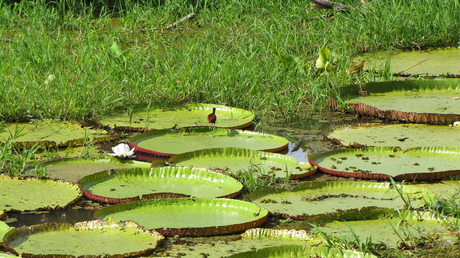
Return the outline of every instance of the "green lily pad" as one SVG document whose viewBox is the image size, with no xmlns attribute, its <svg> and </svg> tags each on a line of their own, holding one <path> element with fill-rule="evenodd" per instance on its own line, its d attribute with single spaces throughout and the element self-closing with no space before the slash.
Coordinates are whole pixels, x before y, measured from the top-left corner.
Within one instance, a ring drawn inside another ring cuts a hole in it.
<svg viewBox="0 0 460 258">
<path fill-rule="evenodd" d="M 183 167 L 165 167 L 152 169 L 138 168 L 121 169 L 105 171 L 84 177 L 80 181 L 80 185 L 84 194 L 89 198 L 100 202 L 117 203 L 131 202 L 142 198 L 149 198 L 149 194 L 155 194 L 168 193 L 169 196 L 174 197 L 178 195 L 184 195 L 196 197 L 219 198 L 231 198 L 239 194 L 243 188 L 242 184 L 235 179 L 221 174 L 202 169 Z"/>
<path fill-rule="evenodd" d="M 389 214 L 386 216 L 372 217 L 372 214 L 369 215 L 367 220 L 353 221 L 347 221 L 346 223 L 342 221 L 334 221 L 323 225 L 319 227 L 321 231 L 333 237 L 342 238 L 346 238 L 349 240 L 354 240 L 349 225 L 359 237 L 361 242 L 365 242 L 370 237 L 372 237 L 372 242 L 378 244 L 382 244 L 393 247 L 402 242 L 401 237 L 407 244 L 415 239 L 424 237 L 430 240 L 434 234 L 445 240 L 455 240 L 455 233 L 449 231 L 447 226 L 452 226 L 458 219 L 452 218 L 440 219 L 436 218 L 433 214 L 420 212 L 410 212 L 406 210 L 399 215 L 397 214 Z"/>
<path fill-rule="evenodd" d="M 110 219 L 106 221 L 95 221 L 79 222 L 74 225 L 66 223 L 60 223 L 40 224 L 27 227 L 16 228 L 7 233 L 4 244 L 7 250 L 15 254 L 29 257 L 58 256 L 67 255 L 75 257 L 125 257 L 141 255 L 149 252 L 164 241 L 164 237 L 154 231 L 149 232 L 142 228 L 134 222 L 116 223 Z"/>
<path fill-rule="evenodd" d="M 167 236 L 205 236 L 229 234 L 260 226 L 267 221 L 268 211 L 251 203 L 242 201 L 227 199 L 174 198 L 170 199 L 159 199 L 143 200 L 106 207 L 95 212 L 95 217 L 102 219 L 112 217 L 117 221 L 125 221 L 130 220 L 134 221 L 148 229 L 154 229 Z"/>
<path fill-rule="evenodd" d="M 57 147 L 80 146 L 87 142 L 97 143 L 116 139 L 120 137 L 119 135 L 113 136 L 108 136 L 106 130 L 96 130 L 89 128 L 82 128 L 80 124 L 74 124 L 67 122 L 57 122 L 49 120 L 30 123 L 6 124 L 0 127 L 0 142 L 5 142 L 10 138 L 17 133 L 16 137 L 13 142 L 18 147 L 23 147 L 30 148 L 36 144 L 43 147 Z"/>
<path fill-rule="evenodd" d="M 254 228 L 245 231 L 242 235 L 243 238 L 250 239 L 280 240 L 289 241 L 303 241 L 303 244 L 316 245 L 322 242 L 322 237 L 316 234 L 309 233 L 304 230 L 296 230 L 263 228 Z"/>
<path fill-rule="evenodd" d="M 66 159 L 48 162 L 44 163 L 44 166 L 49 177 L 63 180 L 72 182 L 76 182 L 85 176 L 89 175 L 106 170 L 115 169 L 130 168 L 139 167 L 146 168 L 150 168 L 151 164 L 147 162 L 141 162 L 130 160 L 123 160 L 111 158 L 101 159 L 84 159 L 78 158 L 76 159 Z"/>
<path fill-rule="evenodd" d="M 11 228 L 5 223 L 1 221 L 0 222 L 0 245 L 2 244 L 3 240 L 3 238 L 8 231 L 12 229 L 13 228 Z"/>
<path fill-rule="evenodd" d="M 143 152 L 148 154 L 164 156 L 173 156 L 182 153 L 205 149 L 229 147 L 250 149 L 271 152 L 275 152 L 286 148 L 288 144 L 288 140 L 278 136 L 268 134 L 249 131 L 245 131 L 232 129 L 222 129 L 194 128 L 173 131 L 169 130 L 163 130 L 151 131 L 140 134 L 130 139 L 130 145 L 135 148 L 138 152 Z"/>
<path fill-rule="evenodd" d="M 2 195 L 0 195 L 0 210 L 5 211 L 30 211 L 40 209 L 55 209 L 64 207 L 77 201 L 82 196 L 79 186 L 74 184 L 49 180 L 40 180 L 33 178 L 21 178 L 4 176 L 0 175 L 0 189 L 2 189 Z"/>
<path fill-rule="evenodd" d="M 292 230 L 280 229 L 258 228 L 246 230 L 242 235 L 234 235 L 211 237 L 206 237 L 205 241 L 201 238 L 182 238 L 178 241 L 173 241 L 171 246 L 168 246 L 167 252 L 162 254 L 167 256 L 172 254 L 176 254 L 180 253 L 187 257 L 202 257 L 204 253 L 210 257 L 219 257 L 224 256 L 226 257 L 230 255 L 271 246 L 286 245 L 291 245 L 293 244 L 315 246 L 323 243 L 323 238 L 317 234 L 308 233 L 304 230 Z M 213 238 L 218 239 L 215 242 Z M 208 244 L 212 241 L 212 245 Z M 193 245 L 193 249 L 189 247 Z M 186 243 L 184 245 L 184 239 Z"/>
<path fill-rule="evenodd" d="M 380 72 L 384 71 L 387 72 L 388 65 L 391 73 L 399 75 L 415 75 L 460 77 L 460 70 L 458 66 L 460 62 L 460 50 L 455 48 L 449 48 L 445 49 L 416 51 L 409 51 L 395 50 L 390 53 L 386 51 L 381 51 L 373 53 L 367 53 L 357 58 L 356 61 L 366 60 L 366 64 L 364 65 L 364 69 L 373 69 Z"/>
<path fill-rule="evenodd" d="M 336 150 L 309 156 L 310 162 L 324 172 L 332 175 L 365 179 L 388 180 L 392 177 L 398 181 L 406 180 L 415 181 L 440 179 L 444 177 L 460 174 L 460 149 L 456 148 L 431 147 L 429 148 L 415 148 L 404 151 L 398 148 L 380 147 L 375 148 L 357 149 L 348 149 Z"/>
<path fill-rule="evenodd" d="M 283 218 L 288 218 L 304 220 L 316 217 L 317 215 L 334 213 L 341 211 L 357 210 L 368 207 L 373 207 L 395 209 L 401 209 L 405 207 L 405 203 L 400 197 L 397 191 L 392 188 L 390 183 L 385 183 L 343 181 L 339 182 L 310 182 L 299 185 L 291 190 L 283 189 L 266 189 L 253 192 L 245 196 L 245 199 L 250 201 L 259 206 L 268 210 L 276 216 Z M 412 207 L 420 207 L 425 204 L 422 198 L 430 195 L 429 191 L 423 190 L 417 187 L 403 185 L 404 194 L 412 201 Z"/>
<path fill-rule="evenodd" d="M 268 247 L 260 249 L 237 254 L 228 257 L 237 258 L 251 258 L 255 257 L 278 258 L 286 257 L 311 258 L 331 258 L 335 257 L 352 258 L 365 258 L 378 257 L 371 254 L 350 250 L 341 249 L 337 248 L 323 247 L 316 247 L 301 245 L 282 245 L 280 246 Z"/>
<path fill-rule="evenodd" d="M 417 188 L 418 187 L 429 190 L 434 193 L 439 198 L 441 198 L 449 200 L 455 200 L 459 201 L 458 198 L 460 191 L 460 181 L 458 180 L 443 180 L 439 182 L 427 183 L 423 183 L 417 184 Z M 452 196 L 457 196 L 453 198 L 452 197 Z"/>
<path fill-rule="evenodd" d="M 364 85 L 369 95 L 357 95 L 361 85 L 352 85 L 339 88 L 338 92 L 328 98 L 328 102 L 331 107 L 335 109 L 339 108 L 339 95 L 343 102 L 348 106 L 357 114 L 370 117 L 415 123 L 438 124 L 448 125 L 460 120 L 460 100 L 456 98 L 460 96 L 460 79 L 447 79 L 443 80 L 403 81 L 379 82 L 372 82 Z"/>
<path fill-rule="evenodd" d="M 98 119 L 97 122 L 105 126 L 110 126 L 114 125 L 114 129 L 120 130 L 141 131 L 156 129 L 165 129 L 172 128 L 176 123 L 178 128 L 183 127 L 191 127 L 196 123 L 197 126 L 208 126 L 207 116 L 216 108 L 216 117 L 217 115 L 216 127 L 237 129 L 249 126 L 252 122 L 254 118 L 254 113 L 241 109 L 218 105 L 206 104 L 190 104 L 186 107 L 182 106 L 167 109 L 156 106 L 149 106 L 140 107 L 129 110 L 116 111 Z"/>
<path fill-rule="evenodd" d="M 180 154 L 170 158 L 168 162 L 182 166 L 190 166 L 206 168 L 221 171 L 235 173 L 242 170 L 247 170 L 251 168 L 256 170 L 262 174 L 273 174 L 278 177 L 284 177 L 288 176 L 292 179 L 297 179 L 309 176 L 316 172 L 316 168 L 307 163 L 297 163 L 296 159 L 291 156 L 245 149 L 233 148 L 219 148 L 215 149 L 210 149 Z"/>
<path fill-rule="evenodd" d="M 337 129 L 327 135 L 330 140 L 335 142 L 338 140 L 342 146 L 350 146 L 356 143 L 367 146 L 382 147 L 399 147 L 403 149 L 418 147 L 456 147 L 460 146 L 460 127 L 456 127 L 440 125 L 406 124 L 395 124 L 393 125 L 373 125 L 354 127 L 345 127 Z"/>
</svg>

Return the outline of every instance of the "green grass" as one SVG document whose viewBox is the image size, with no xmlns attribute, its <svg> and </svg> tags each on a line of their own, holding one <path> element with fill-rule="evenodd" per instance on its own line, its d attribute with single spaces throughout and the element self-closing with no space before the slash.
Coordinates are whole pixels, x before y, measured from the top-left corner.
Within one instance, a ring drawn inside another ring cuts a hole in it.
<svg viewBox="0 0 460 258">
<path fill-rule="evenodd" d="M 361 7 L 360 1 L 342 1 L 357 8 L 356 12 L 336 14 L 333 19 L 309 19 L 324 13 L 324 10 L 310 10 L 309 1 L 281 1 L 250 0 L 242 1 L 113 1 L 22 1 L 13 5 L 0 0 L 0 37 L 14 42 L 0 41 L 0 101 L 5 104 L 0 107 L 0 119 L 8 121 L 27 120 L 31 118 L 48 118 L 80 121 L 119 107 L 152 101 L 168 104 L 195 102 L 217 103 L 257 111 L 263 114 L 272 113 L 287 121 L 293 120 L 312 109 L 324 107 L 328 91 L 356 81 L 365 82 L 383 79 L 375 76 L 372 72 L 350 78 L 346 72 L 354 56 L 364 51 L 398 48 L 416 48 L 415 42 L 422 48 L 459 45 L 459 33 L 460 13 L 451 11 L 459 8 L 457 1 L 371 1 L 374 11 Z M 330 49 L 335 61 L 332 71 L 322 76 L 312 68 L 320 50 L 325 46 Z M 192 12 L 198 13 L 196 18 L 180 26 L 191 30 L 158 30 Z M 120 48 L 121 54 L 109 50 L 115 41 Z M 51 74 L 55 80 L 47 80 Z"/>
</svg>

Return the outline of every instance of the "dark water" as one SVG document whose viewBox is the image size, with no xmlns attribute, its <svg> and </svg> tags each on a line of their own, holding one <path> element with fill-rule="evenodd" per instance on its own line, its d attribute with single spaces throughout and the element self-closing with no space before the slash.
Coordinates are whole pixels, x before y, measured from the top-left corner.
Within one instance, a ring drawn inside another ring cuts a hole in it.
<svg viewBox="0 0 460 258">
<path fill-rule="evenodd" d="M 83 209 L 61 209 L 59 210 L 47 211 L 43 212 L 33 213 L 12 213 L 10 212 L 6 214 L 8 217 L 7 224 L 11 227 L 15 227 L 28 226 L 36 224 L 50 223 L 54 222 L 69 223 L 73 224 L 77 222 L 83 221 L 94 220 L 94 211 L 87 210 Z"/>
</svg>

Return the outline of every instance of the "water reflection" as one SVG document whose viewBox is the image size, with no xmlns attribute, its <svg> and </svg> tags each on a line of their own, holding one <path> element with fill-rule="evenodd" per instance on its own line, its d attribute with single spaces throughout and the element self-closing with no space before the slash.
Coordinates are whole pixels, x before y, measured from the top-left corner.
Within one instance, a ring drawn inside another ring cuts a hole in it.
<svg viewBox="0 0 460 258">
<path fill-rule="evenodd" d="M 306 152 L 301 148 L 295 148 L 297 143 L 289 142 L 288 147 L 288 153 L 285 155 L 294 157 L 297 161 L 298 162 L 308 162 L 308 156 Z"/>
<path fill-rule="evenodd" d="M 74 224 L 74 223 L 83 221 L 94 220 L 94 211 L 87 210 L 83 209 L 73 209 L 69 210 L 66 209 L 62 210 L 47 211 L 34 213 L 14 213 L 10 212 L 6 214 L 8 216 L 8 220 L 5 222 L 11 227 L 15 227 L 28 226 L 37 224 L 57 222 L 68 223 Z"/>
</svg>

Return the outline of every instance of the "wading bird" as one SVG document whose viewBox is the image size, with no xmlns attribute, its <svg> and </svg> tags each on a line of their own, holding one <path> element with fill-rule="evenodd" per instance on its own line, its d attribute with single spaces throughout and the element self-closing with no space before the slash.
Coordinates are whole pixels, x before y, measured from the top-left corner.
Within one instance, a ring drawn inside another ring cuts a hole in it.
<svg viewBox="0 0 460 258">
<path fill-rule="evenodd" d="M 213 108 L 213 112 L 207 116 L 207 119 L 210 124 L 210 128 L 212 123 L 213 124 L 213 128 L 212 137 L 214 132 L 216 119 L 216 113 L 215 115 L 216 108 Z"/>
<path fill-rule="evenodd" d="M 175 129 L 176 130 L 178 125 L 176 123 L 170 130 L 173 132 L 172 135 L 175 133 Z"/>
</svg>

